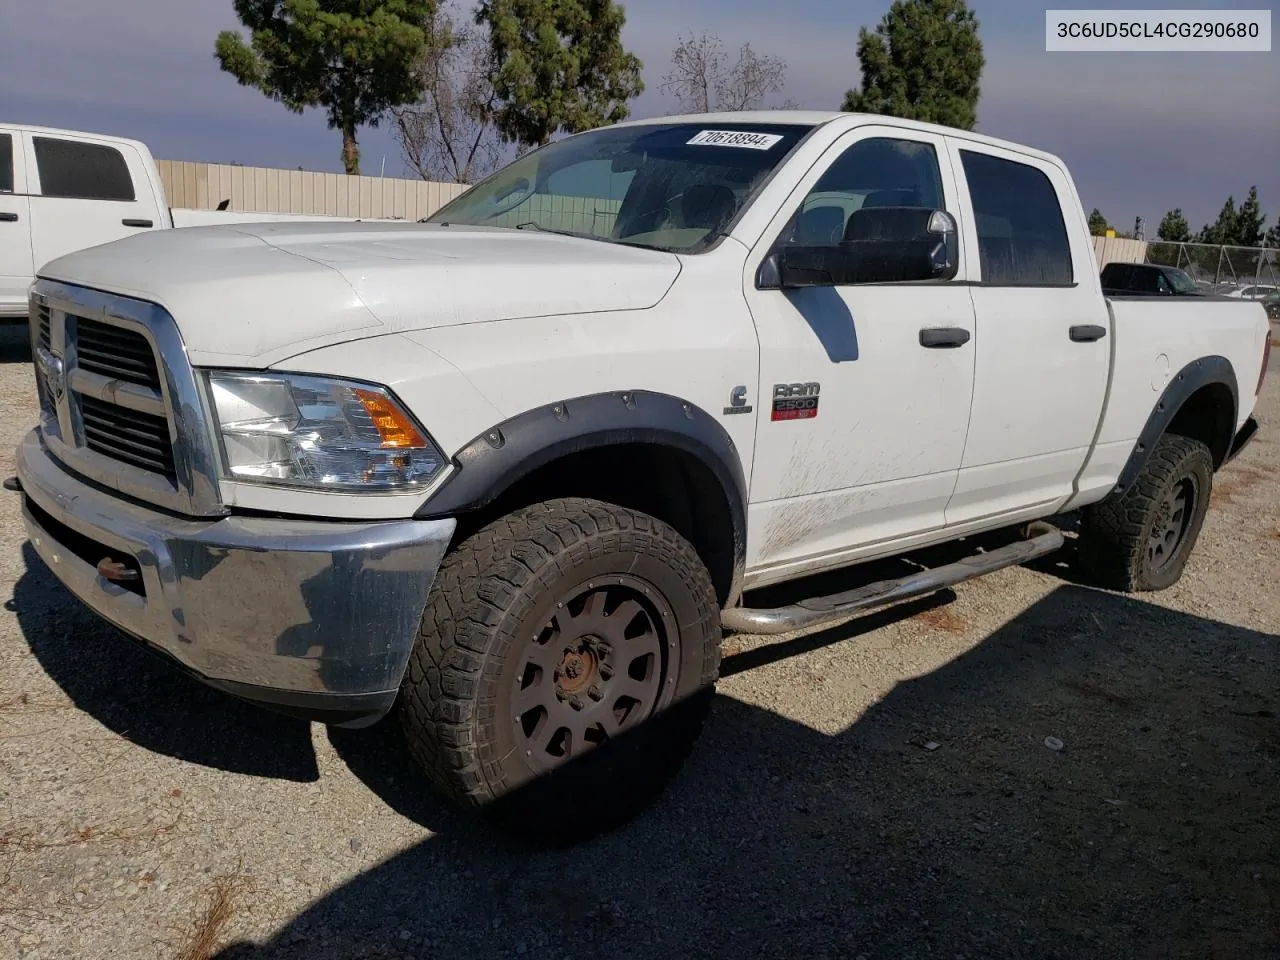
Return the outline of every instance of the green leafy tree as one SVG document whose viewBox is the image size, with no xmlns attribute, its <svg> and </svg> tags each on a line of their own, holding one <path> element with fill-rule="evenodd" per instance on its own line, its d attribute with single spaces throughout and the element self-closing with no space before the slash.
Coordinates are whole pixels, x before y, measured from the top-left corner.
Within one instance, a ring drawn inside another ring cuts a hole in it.
<svg viewBox="0 0 1280 960">
<path fill-rule="evenodd" d="M 1279 218 L 1277 224 L 1268 230 L 1263 241 L 1267 247 L 1275 249 L 1280 247 L 1280 220 Z"/>
<path fill-rule="evenodd" d="M 627 102 L 643 93 L 642 62 L 622 46 L 621 33 L 626 19 L 623 8 L 610 0 L 482 0 L 476 12 L 476 23 L 488 27 L 494 66 L 492 78 L 496 104 L 492 117 L 503 138 L 518 144 L 535 147 L 549 142 L 556 132 L 572 133 L 624 120 L 631 114 Z"/>
<path fill-rule="evenodd" d="M 1161 240 L 1171 242 L 1189 242 L 1191 238 L 1189 225 L 1180 207 L 1164 214 L 1157 230 L 1157 237 Z"/>
<path fill-rule="evenodd" d="M 857 52 L 862 72 L 861 89 L 847 91 L 842 110 L 896 116 L 971 130 L 976 124 L 981 75 L 985 62 L 976 17 L 963 0 L 895 0 L 873 33 L 864 27 L 860 30 Z"/>
<path fill-rule="evenodd" d="M 1091 234 L 1095 236 L 1105 236 L 1106 232 L 1110 227 L 1110 225 L 1105 217 L 1098 208 L 1094 208 L 1088 218 L 1088 226 Z"/>
<path fill-rule="evenodd" d="M 255 87 L 297 114 L 309 107 L 324 108 L 330 128 L 342 131 L 342 161 L 347 174 L 359 174 L 359 153 L 356 131 L 360 126 L 376 126 L 390 108 L 416 101 L 422 93 L 422 78 L 414 68 L 423 53 L 427 37 L 423 27 L 435 16 L 436 0 L 234 0 L 235 13 L 250 33 L 249 43 L 236 31 L 222 31 L 216 40 L 215 55 L 222 69 L 235 77 L 241 85 Z"/>
</svg>

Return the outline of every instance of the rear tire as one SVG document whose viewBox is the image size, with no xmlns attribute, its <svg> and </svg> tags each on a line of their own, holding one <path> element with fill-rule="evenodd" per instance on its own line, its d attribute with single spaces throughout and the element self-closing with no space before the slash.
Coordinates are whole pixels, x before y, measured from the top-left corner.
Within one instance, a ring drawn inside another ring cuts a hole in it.
<svg viewBox="0 0 1280 960">
<path fill-rule="evenodd" d="M 585 498 L 540 502 L 496 520 L 458 545 L 445 559 L 431 592 L 405 680 L 400 713 L 410 750 L 439 790 L 464 806 L 480 808 L 509 830 L 534 841 L 562 844 L 579 841 L 629 820 L 658 796 L 685 761 L 708 713 L 720 662 L 719 603 L 708 572 L 691 545 L 671 527 L 645 514 Z"/>
<path fill-rule="evenodd" d="M 1211 495 L 1214 469 L 1211 452 L 1202 442 L 1176 435 L 1162 435 L 1133 485 L 1122 494 L 1114 495 L 1084 511 L 1079 551 L 1081 569 L 1100 586 L 1123 592 L 1162 591 L 1178 582 L 1198 538 Z"/>
</svg>

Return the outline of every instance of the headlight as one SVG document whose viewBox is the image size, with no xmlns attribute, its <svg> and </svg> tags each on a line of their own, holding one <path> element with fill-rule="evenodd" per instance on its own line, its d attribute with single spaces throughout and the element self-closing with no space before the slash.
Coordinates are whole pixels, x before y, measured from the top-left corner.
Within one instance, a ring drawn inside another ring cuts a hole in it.
<svg viewBox="0 0 1280 960">
<path fill-rule="evenodd" d="M 445 459 L 421 428 L 384 387 L 312 376 L 266 373 L 260 374 L 214 371 L 207 374 L 224 454 L 224 472 L 229 479 L 340 491 L 393 491 L 427 486 L 445 466 Z"/>
</svg>

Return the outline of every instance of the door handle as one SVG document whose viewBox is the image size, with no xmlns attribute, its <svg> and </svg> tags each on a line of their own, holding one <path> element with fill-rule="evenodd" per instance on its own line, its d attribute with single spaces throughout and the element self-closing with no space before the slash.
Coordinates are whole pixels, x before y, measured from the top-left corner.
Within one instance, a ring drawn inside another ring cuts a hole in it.
<svg viewBox="0 0 1280 960">
<path fill-rule="evenodd" d="M 19 219 L 19 214 L 12 212 L 0 212 L 0 222 L 17 222 Z"/>
<path fill-rule="evenodd" d="M 1070 326 L 1069 335 L 1072 342 L 1095 342 L 1105 337 L 1107 333 L 1106 327 L 1099 325 L 1086 324 Z"/>
<path fill-rule="evenodd" d="M 150 228 L 154 226 L 153 220 L 149 219 L 142 219 L 126 218 L 121 221 L 123 225 L 127 227 L 146 228 Z"/>
<path fill-rule="evenodd" d="M 970 341 L 971 335 L 967 329 L 956 327 L 937 327 L 935 328 L 922 328 L 919 332 L 919 342 L 922 347 L 929 348 L 957 348 Z"/>
</svg>

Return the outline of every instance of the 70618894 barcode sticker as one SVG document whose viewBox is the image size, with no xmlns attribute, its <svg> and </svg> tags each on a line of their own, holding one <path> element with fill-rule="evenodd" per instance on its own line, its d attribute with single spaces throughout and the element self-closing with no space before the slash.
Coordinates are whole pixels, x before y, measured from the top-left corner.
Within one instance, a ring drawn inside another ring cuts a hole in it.
<svg viewBox="0 0 1280 960">
<path fill-rule="evenodd" d="M 687 141 L 687 145 L 722 146 L 761 150 L 769 150 L 784 138 L 779 135 L 745 131 L 703 130 Z"/>
</svg>

